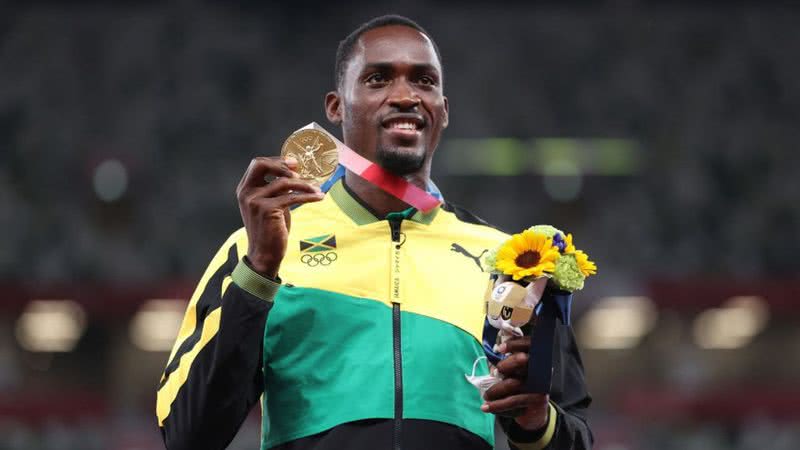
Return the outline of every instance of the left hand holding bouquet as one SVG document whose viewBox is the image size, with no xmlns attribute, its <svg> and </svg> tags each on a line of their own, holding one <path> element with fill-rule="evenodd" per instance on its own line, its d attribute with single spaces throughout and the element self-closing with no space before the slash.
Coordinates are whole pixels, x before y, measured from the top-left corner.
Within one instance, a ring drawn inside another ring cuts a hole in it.
<svg viewBox="0 0 800 450">
<path fill-rule="evenodd" d="M 491 364 L 490 375 L 467 378 L 479 388 L 486 402 L 482 407 L 484 411 L 514 416 L 521 427 L 533 429 L 547 422 L 548 410 L 547 406 L 552 368 L 553 338 L 556 318 L 560 316 L 564 323 L 569 323 L 569 309 L 572 291 L 583 289 L 585 278 L 596 273 L 596 266 L 585 253 L 575 248 L 572 236 L 548 225 L 537 225 L 513 236 L 486 255 L 484 265 L 493 275 L 486 293 L 487 315 L 484 330 L 484 350 Z M 536 313 L 532 336 L 524 336 L 522 328 L 534 318 Z M 533 361 L 528 354 L 536 355 Z"/>
</svg>

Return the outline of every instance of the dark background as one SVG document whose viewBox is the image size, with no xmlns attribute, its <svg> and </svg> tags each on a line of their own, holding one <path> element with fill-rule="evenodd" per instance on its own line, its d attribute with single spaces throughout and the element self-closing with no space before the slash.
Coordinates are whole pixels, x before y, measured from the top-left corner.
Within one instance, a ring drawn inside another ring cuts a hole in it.
<svg viewBox="0 0 800 450">
<path fill-rule="evenodd" d="M 339 134 L 325 119 L 321 99 L 332 86 L 336 43 L 365 19 L 392 11 L 409 16 L 425 26 L 441 48 L 452 119 L 436 156 L 434 179 L 447 198 L 508 231 L 548 222 L 573 233 L 600 269 L 576 298 L 574 316 L 595 403 L 590 414 L 599 449 L 787 449 L 800 447 L 798 296 L 800 292 L 800 159 L 796 151 L 800 113 L 800 11 L 794 2 L 487 2 L 379 1 L 360 6 L 315 2 L 178 2 L 0 2 L 0 390 L 0 449 L 151 449 L 161 445 L 154 419 L 155 390 L 181 310 L 214 251 L 241 224 L 233 189 L 253 155 L 276 155 L 287 134 L 312 120 Z M 255 448 L 258 436 L 257 410 L 231 448 Z M 66 321 L 32 323 L 53 305 L 35 300 L 59 300 Z M 147 321 L 146 335 L 162 332 L 161 344 L 141 344 L 136 329 Z M 69 342 L 61 349 L 34 342 L 48 331 Z"/>
</svg>

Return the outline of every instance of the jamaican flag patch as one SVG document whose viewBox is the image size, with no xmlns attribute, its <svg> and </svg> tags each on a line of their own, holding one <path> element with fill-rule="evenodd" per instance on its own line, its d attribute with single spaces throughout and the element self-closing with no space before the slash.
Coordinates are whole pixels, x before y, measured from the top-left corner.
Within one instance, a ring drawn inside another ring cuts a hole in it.
<svg viewBox="0 0 800 450">
<path fill-rule="evenodd" d="M 336 239 L 335 234 L 328 234 L 300 240 L 300 251 L 306 253 L 328 251 L 336 249 Z"/>
</svg>

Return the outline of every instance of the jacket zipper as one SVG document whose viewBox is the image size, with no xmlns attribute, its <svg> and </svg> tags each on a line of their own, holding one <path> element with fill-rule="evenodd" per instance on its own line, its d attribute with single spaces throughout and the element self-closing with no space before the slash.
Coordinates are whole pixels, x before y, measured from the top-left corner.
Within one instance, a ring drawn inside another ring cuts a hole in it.
<svg viewBox="0 0 800 450">
<path fill-rule="evenodd" d="M 400 282 L 400 254 L 402 245 L 400 227 L 401 229 L 402 217 L 390 217 L 389 221 L 391 232 L 392 243 L 390 296 L 392 304 L 393 342 L 395 395 L 394 408 L 393 450 L 401 450 L 401 440 L 403 405 L 402 358 L 401 341 L 401 322 L 400 305 L 401 301 Z"/>
</svg>

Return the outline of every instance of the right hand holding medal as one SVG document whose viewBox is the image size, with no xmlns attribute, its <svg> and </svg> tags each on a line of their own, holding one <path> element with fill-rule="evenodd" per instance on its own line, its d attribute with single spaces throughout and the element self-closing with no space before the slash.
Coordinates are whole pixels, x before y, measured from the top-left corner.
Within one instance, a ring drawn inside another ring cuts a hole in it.
<svg viewBox="0 0 800 450">
<path fill-rule="evenodd" d="M 324 195 L 319 188 L 300 178 L 297 172 L 299 164 L 295 158 L 271 157 L 258 157 L 253 159 L 238 186 L 236 191 L 240 212 L 248 236 L 248 250 L 247 257 L 255 271 L 270 278 L 276 278 L 282 260 L 286 252 L 289 231 L 291 226 L 290 207 L 297 205 L 323 200 Z"/>
</svg>

